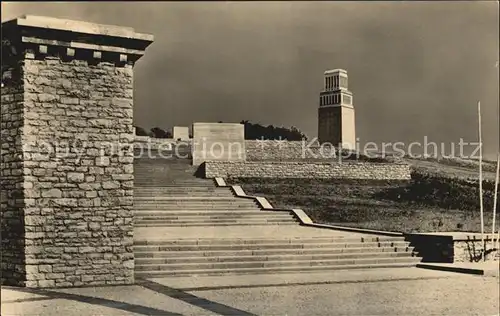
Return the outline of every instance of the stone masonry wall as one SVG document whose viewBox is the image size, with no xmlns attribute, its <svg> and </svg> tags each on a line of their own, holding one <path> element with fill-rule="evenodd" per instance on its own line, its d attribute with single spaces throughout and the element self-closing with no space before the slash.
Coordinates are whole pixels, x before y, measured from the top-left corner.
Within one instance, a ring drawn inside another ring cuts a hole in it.
<svg viewBox="0 0 500 316">
<path fill-rule="evenodd" d="M 24 73 L 24 170 L 26 269 L 27 286 L 40 287 L 132 283 L 134 270 L 133 243 L 133 152 L 126 147 L 133 144 L 132 106 L 133 102 L 132 65 L 116 66 L 112 63 L 102 62 L 92 66 L 83 60 L 62 61 L 58 58 L 47 57 L 43 59 L 26 59 L 23 67 Z"/>
<path fill-rule="evenodd" d="M 343 150 L 340 154 L 337 148 L 325 143 L 320 145 L 317 140 L 296 141 L 276 140 L 246 140 L 245 143 L 247 161 L 286 161 L 321 162 L 358 161 L 383 163 L 396 162 L 398 161 L 397 157 L 394 157 L 389 154 L 384 155 L 372 153 L 371 156 L 363 155 L 358 152 Z"/>
<path fill-rule="evenodd" d="M 304 162 L 244 162 L 208 161 L 204 163 L 205 174 L 206 178 L 223 177 L 278 178 L 317 178 L 326 179 L 330 178 L 351 179 L 401 180 L 408 180 L 411 178 L 410 173 L 410 166 L 405 164 L 387 163 L 373 163 L 351 162 L 338 163 Z"/>
<path fill-rule="evenodd" d="M 1 277 L 2 284 L 24 286 L 25 273 L 24 236 L 24 213 L 23 169 L 22 137 L 23 123 L 23 90 L 22 73 L 17 65 L 2 65 L 2 74 L 9 77 L 1 91 L 1 117 L 0 192 L 1 224 L 0 228 L 1 236 L 0 240 L 1 254 Z"/>
<path fill-rule="evenodd" d="M 420 256 L 423 262 L 439 262 L 443 263 L 464 262 L 479 262 L 482 258 L 482 251 L 483 247 L 480 235 L 460 232 L 451 232 L 449 233 L 421 234 L 407 234 L 405 238 Z M 485 260 L 500 260 L 500 253 L 492 241 L 492 234 L 485 234 L 486 253 Z"/>
<path fill-rule="evenodd" d="M 333 159 L 334 152 L 333 148 L 325 147 L 321 148 L 318 142 L 304 141 L 306 142 L 298 141 L 287 141 L 265 140 L 246 140 L 245 143 L 247 161 L 293 161 L 309 159 L 318 159 L 321 157 Z"/>
<path fill-rule="evenodd" d="M 454 238 L 453 242 L 454 254 L 454 262 L 477 262 L 482 260 L 482 256 L 483 244 L 480 235 L 474 236 L 467 236 L 467 238 Z M 492 234 L 486 234 L 485 239 L 486 250 L 485 255 L 485 259 L 489 261 L 500 260 L 500 253 L 492 241 Z"/>
</svg>

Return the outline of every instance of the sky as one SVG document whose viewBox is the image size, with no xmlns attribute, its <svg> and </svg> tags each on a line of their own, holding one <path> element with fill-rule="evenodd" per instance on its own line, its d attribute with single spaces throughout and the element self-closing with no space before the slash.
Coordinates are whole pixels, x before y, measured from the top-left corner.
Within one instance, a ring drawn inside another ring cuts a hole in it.
<svg viewBox="0 0 500 316">
<path fill-rule="evenodd" d="M 40 15 L 132 27 L 138 32 L 154 34 L 155 40 L 134 67 L 134 124 L 148 129 L 154 127 L 188 126 L 195 122 L 239 122 L 243 120 L 274 126 L 296 126 L 311 138 L 317 136 L 317 111 L 324 70 L 339 68 L 347 69 L 356 113 L 356 131 L 361 143 L 372 142 L 379 144 L 390 142 L 443 142 L 448 146 L 461 140 L 472 143 L 478 139 L 477 101 L 481 101 L 485 158 L 494 159 L 498 149 L 498 70 L 495 66 L 499 56 L 499 5 L 496 1 L 386 2 L 148 2 L 29 2 L 1 2 L 2 22 L 25 14 Z"/>
</svg>

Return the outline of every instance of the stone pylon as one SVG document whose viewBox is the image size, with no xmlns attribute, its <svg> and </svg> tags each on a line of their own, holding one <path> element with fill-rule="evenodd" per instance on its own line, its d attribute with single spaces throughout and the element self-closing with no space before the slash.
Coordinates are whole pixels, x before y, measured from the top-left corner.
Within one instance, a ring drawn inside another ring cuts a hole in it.
<svg viewBox="0 0 500 316">
<path fill-rule="evenodd" d="M 153 40 L 153 36 L 136 32 L 130 28 L 34 16 L 26 16 L 2 23 L 1 188 L 1 212 L 2 283 L 31 287 L 54 287 L 111 284 L 129 284 L 134 282 L 133 227 L 133 152 L 131 148 L 134 138 L 133 117 L 133 66 Z"/>
</svg>

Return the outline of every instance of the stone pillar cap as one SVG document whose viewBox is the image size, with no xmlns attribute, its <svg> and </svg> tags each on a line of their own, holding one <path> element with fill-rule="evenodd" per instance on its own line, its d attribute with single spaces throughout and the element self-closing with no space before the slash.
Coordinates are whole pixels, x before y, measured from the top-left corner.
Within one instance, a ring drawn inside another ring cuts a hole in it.
<svg viewBox="0 0 500 316">
<path fill-rule="evenodd" d="M 135 32 L 133 28 L 119 26 L 99 24 L 81 21 L 72 20 L 41 16 L 25 15 L 2 23 L 2 37 L 10 41 L 9 45 L 19 46 L 20 50 L 28 48 L 40 51 L 46 54 L 50 54 L 51 47 L 62 47 L 67 50 L 72 54 L 76 50 L 96 52 L 95 56 L 101 56 L 101 53 L 118 55 L 121 60 L 131 60 L 135 61 L 143 55 L 146 48 L 152 43 L 154 39 L 153 35 Z M 43 46 L 38 49 L 37 46 Z"/>
<path fill-rule="evenodd" d="M 325 75 L 327 74 L 331 74 L 340 73 L 347 74 L 347 71 L 343 69 L 334 69 L 330 70 L 326 70 L 324 73 Z"/>
</svg>

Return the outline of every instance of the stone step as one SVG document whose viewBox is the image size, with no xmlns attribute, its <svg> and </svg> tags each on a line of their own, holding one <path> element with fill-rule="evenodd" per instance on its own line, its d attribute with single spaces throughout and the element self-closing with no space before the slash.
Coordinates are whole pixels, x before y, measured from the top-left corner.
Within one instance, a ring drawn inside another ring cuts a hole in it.
<svg viewBox="0 0 500 316">
<path fill-rule="evenodd" d="M 188 186 L 192 184 L 196 184 L 200 183 L 205 184 L 211 183 L 213 187 L 213 181 L 210 179 L 201 179 L 195 178 L 190 175 L 188 176 L 166 177 L 155 176 L 143 177 L 145 178 L 134 176 L 134 183 L 147 183 L 154 182 L 160 186 L 164 183 L 167 184 L 174 184 L 182 186 Z"/>
<path fill-rule="evenodd" d="M 150 171 L 144 172 L 144 175 L 138 172 L 134 172 L 134 180 L 139 181 L 169 181 L 192 182 L 212 182 L 211 179 L 201 178 L 196 178 L 193 174 L 189 173 L 190 174 L 182 173 L 184 174 L 178 173 L 167 173 L 166 175 L 164 171 L 158 170 L 152 170 Z"/>
<path fill-rule="evenodd" d="M 390 253 L 395 252 L 414 253 L 414 247 L 376 247 L 340 248 L 336 248 L 301 249 L 276 249 L 244 250 L 238 250 L 230 251 L 226 250 L 204 251 L 172 251 L 134 252 L 135 258 L 163 258 L 194 257 L 214 257 L 237 256 L 258 256 L 281 255 L 312 255 L 335 254 L 339 254 L 343 253 L 350 254 L 369 252 L 386 252 Z"/>
<path fill-rule="evenodd" d="M 213 223 L 266 223 L 289 222 L 298 222 L 295 218 L 290 215 L 287 217 L 281 217 L 259 216 L 250 217 L 218 218 L 204 217 L 200 216 L 190 217 L 184 217 L 173 219 L 145 218 L 145 217 L 134 219 L 134 223 L 141 224 L 175 224 L 204 223 L 208 226 Z"/>
<path fill-rule="evenodd" d="M 151 179 L 174 180 L 188 180 L 192 181 L 199 180 L 210 180 L 205 178 L 197 178 L 195 174 L 191 171 L 164 170 L 160 169 L 154 170 L 134 170 L 134 179 L 138 179 L 145 180 Z"/>
<path fill-rule="evenodd" d="M 174 216 L 191 215 L 215 215 L 231 213 L 238 214 L 252 214 L 262 212 L 270 212 L 280 214 L 280 213 L 289 214 L 293 214 L 288 212 L 284 212 L 262 211 L 261 209 L 254 207 L 256 208 L 240 208 L 236 209 L 228 208 L 224 208 L 216 209 L 218 208 L 204 209 L 190 209 L 186 208 L 166 209 L 153 209 L 147 208 L 135 209 L 137 216 L 160 215 Z"/>
<path fill-rule="evenodd" d="M 260 214 L 257 212 L 253 214 L 234 214 L 228 213 L 220 215 L 200 214 L 202 215 L 186 215 L 172 216 L 164 215 L 166 216 L 156 215 L 138 215 L 134 217 L 134 221 L 160 221 L 183 220 L 181 221 L 192 220 L 200 221 L 205 220 L 224 220 L 235 219 L 240 220 L 265 219 L 294 219 L 293 215 L 289 214 L 268 214 L 266 213 Z"/>
<path fill-rule="evenodd" d="M 133 200 L 140 201 L 166 201 L 195 202 L 228 202 L 235 203 L 233 202 L 250 203 L 255 203 L 256 199 L 245 198 L 241 198 L 234 196 L 199 196 L 195 195 L 191 196 L 175 196 L 163 195 L 161 196 L 135 196 Z"/>
<path fill-rule="evenodd" d="M 256 245 L 261 244 L 265 245 L 272 244 L 282 244 L 286 245 L 291 244 L 295 245 L 300 244 L 316 243 L 317 244 L 340 243 L 369 243 L 372 245 L 376 245 L 380 242 L 400 242 L 409 243 L 404 240 L 404 237 L 394 236 L 386 236 L 364 235 L 359 236 L 353 235 L 349 236 L 335 235 L 333 236 L 322 236 L 300 237 L 283 237 L 277 236 L 274 238 L 247 238 L 243 237 L 225 238 L 190 238 L 168 239 L 144 240 L 134 240 L 134 246 L 143 246 L 147 245 L 152 246 L 169 246 L 173 245 L 177 246 L 182 245 L 188 246 L 205 245 Z"/>
<path fill-rule="evenodd" d="M 159 212 L 166 215 L 181 213 L 190 214 L 194 214 L 201 213 L 210 214 L 214 213 L 215 214 L 232 212 L 236 213 L 245 212 L 261 212 L 260 208 L 250 208 L 246 207 L 236 208 L 221 207 L 205 208 L 198 208 L 180 207 L 166 208 L 150 206 L 140 207 L 135 206 L 134 211 L 139 216 L 143 213 Z"/>
<path fill-rule="evenodd" d="M 213 183 L 192 183 L 186 184 L 184 183 L 180 184 L 165 182 L 158 183 L 149 181 L 150 182 L 144 182 L 138 183 L 140 182 L 134 182 L 134 188 L 147 188 L 161 186 L 166 186 L 175 187 L 179 185 L 186 185 L 190 186 L 194 188 L 209 188 L 213 187 Z"/>
<path fill-rule="evenodd" d="M 151 159 L 147 162 L 142 159 L 139 161 L 134 160 L 134 167 L 143 168 L 141 169 L 166 168 L 180 170 L 190 170 L 194 171 L 198 170 L 198 167 L 192 165 L 192 161 L 189 159 L 164 159 L 158 158 L 160 159 Z"/>
<path fill-rule="evenodd" d="M 190 201 L 186 199 L 191 197 L 173 197 L 169 200 L 162 200 L 161 197 L 150 197 L 145 199 L 139 198 L 134 198 L 134 205 L 168 205 L 191 206 L 195 207 L 198 206 L 202 207 L 205 206 L 225 206 L 229 207 L 236 206 L 257 207 L 257 204 L 255 200 L 218 200 L 208 200 L 211 198 L 206 198 L 206 201 L 198 200 Z"/>
<path fill-rule="evenodd" d="M 200 197 L 220 196 L 223 197 L 236 197 L 231 191 L 220 191 L 212 190 L 208 187 L 200 187 L 206 190 L 149 190 L 145 190 L 142 188 L 134 188 L 134 196 L 139 197 L 145 197 L 164 196 L 166 197 L 180 195 L 184 196 L 185 195 L 195 197 L 199 196 Z"/>
<path fill-rule="evenodd" d="M 155 171 L 151 171 L 150 175 L 143 176 L 137 175 L 139 174 L 134 174 L 134 182 L 161 182 L 184 185 L 194 184 L 201 183 L 209 183 L 213 184 L 212 179 L 198 178 L 191 175 L 181 175 L 163 176 L 156 174 L 155 176 Z"/>
<path fill-rule="evenodd" d="M 226 213 L 233 212 L 237 213 L 241 211 L 245 211 L 260 212 L 261 210 L 256 207 L 253 208 L 246 206 L 237 207 L 233 206 L 230 207 L 226 206 L 215 206 L 195 207 L 174 205 L 172 206 L 150 205 L 134 205 L 134 211 L 138 214 L 144 212 L 163 212 L 168 215 L 175 212 L 197 212 L 201 213 L 203 212 L 209 214 L 213 212 L 222 212 Z"/>
<path fill-rule="evenodd" d="M 194 194 L 214 194 L 221 193 L 230 194 L 231 196 L 235 196 L 231 190 L 223 190 L 215 189 L 208 185 L 206 186 L 191 187 L 190 189 L 177 189 L 177 187 L 171 187 L 171 189 L 155 189 L 155 187 L 134 187 L 134 194 L 158 194 L 162 195 L 169 194 L 189 193 Z"/>
<path fill-rule="evenodd" d="M 151 206 L 180 207 L 187 207 L 191 209 L 202 208 L 216 208 L 225 207 L 230 209 L 239 207 L 240 208 L 258 208 L 257 203 L 253 201 L 246 202 L 242 202 L 238 201 L 234 202 L 223 201 L 217 202 L 192 202 L 176 200 L 169 201 L 153 200 L 154 199 L 142 201 L 134 199 L 134 205 L 139 206 Z"/>
<path fill-rule="evenodd" d="M 134 202 L 134 208 L 146 210 L 144 209 L 158 210 L 156 211 L 163 210 L 196 210 L 200 211 L 207 210 L 207 211 L 220 210 L 236 211 L 245 209 L 248 210 L 255 210 L 257 211 L 261 209 L 255 204 L 247 204 L 225 203 L 184 203 L 174 202 L 170 203 L 166 202 L 148 202 L 150 203 L 142 202 Z"/>
<path fill-rule="evenodd" d="M 196 178 L 198 179 L 194 181 L 190 179 L 189 180 L 185 179 L 165 179 L 167 180 L 160 179 L 163 183 L 152 185 L 149 187 L 173 187 L 171 186 L 178 187 L 191 187 L 192 184 L 201 184 L 210 185 L 210 187 L 215 188 L 216 188 L 214 181 L 211 179 L 206 179 Z M 148 183 L 152 181 L 156 181 L 155 180 L 150 178 L 148 179 L 141 179 L 143 183 Z M 136 183 L 136 179 L 134 176 L 134 186 Z"/>
<path fill-rule="evenodd" d="M 139 151 L 134 160 L 134 164 L 146 165 L 153 164 L 166 164 L 171 165 L 180 164 L 185 165 L 189 167 L 194 167 L 190 158 L 186 157 L 181 157 L 174 152 L 163 152 L 165 157 L 161 157 L 159 154 L 155 153 L 150 157 L 147 157 L 148 153 L 146 152 L 141 156 L 139 156 Z M 185 152 L 184 152 L 180 155 L 190 154 Z"/>
<path fill-rule="evenodd" d="M 194 270 L 172 271 L 136 271 L 134 276 L 141 278 L 150 277 L 191 276 L 222 276 L 227 275 L 258 274 L 295 273 L 301 273 L 325 271 L 340 270 L 368 269 L 381 268 L 394 268 L 411 267 L 416 266 L 419 260 L 409 260 L 405 261 L 399 260 L 397 262 L 370 264 L 354 264 L 336 265 L 336 264 L 316 266 L 285 266 L 269 268 L 249 268 L 227 269 L 202 269 Z"/>
<path fill-rule="evenodd" d="M 187 186 L 198 185 L 202 184 L 209 187 L 215 187 L 213 181 L 209 180 L 202 180 L 196 181 L 177 179 L 174 180 L 170 179 L 135 179 L 134 177 L 134 185 L 136 185 L 140 183 L 143 184 L 150 184 L 150 187 L 169 187 L 176 186 L 174 187 L 183 186 Z"/>
<path fill-rule="evenodd" d="M 227 202 L 234 203 L 232 202 L 250 203 L 254 203 L 255 200 L 251 199 L 242 198 L 234 197 L 181 197 L 170 197 L 137 197 L 133 199 L 136 201 L 169 201 L 192 202 Z"/>
<path fill-rule="evenodd" d="M 168 172 L 168 171 L 189 172 L 193 174 L 198 171 L 198 168 L 194 167 L 189 164 L 181 163 L 170 163 L 165 161 L 161 161 L 159 160 L 158 162 L 150 163 L 134 164 L 134 169 L 136 170 L 143 171 L 160 170 L 164 170 Z"/>
<path fill-rule="evenodd" d="M 219 217 L 224 218 L 229 217 L 257 217 L 261 216 L 272 217 L 289 217 L 294 215 L 292 213 L 284 212 L 277 212 L 256 210 L 254 211 L 245 211 L 241 212 L 235 211 L 228 211 L 222 212 L 218 211 L 202 212 L 197 211 L 175 212 L 153 211 L 143 211 L 136 214 L 135 218 L 144 218 L 173 219 L 181 217 L 191 218 L 204 217 L 218 218 Z"/>
<path fill-rule="evenodd" d="M 170 170 L 158 169 L 160 168 L 153 170 L 134 170 L 134 178 L 145 180 L 149 179 L 184 180 L 192 180 L 190 181 L 199 180 L 210 180 L 205 178 L 198 178 L 195 172 L 191 171 L 184 171 Z"/>
<path fill-rule="evenodd" d="M 134 170 L 134 175 L 139 178 L 147 179 L 148 178 L 174 178 L 171 176 L 181 176 L 185 179 L 193 179 L 191 180 L 200 179 L 205 179 L 203 178 L 197 178 L 197 170 L 193 170 L 175 169 L 170 167 L 168 168 L 159 167 L 153 168 L 149 168 L 135 167 Z"/>
<path fill-rule="evenodd" d="M 155 187 L 162 186 L 166 187 L 170 186 L 171 187 L 175 187 L 180 185 L 182 186 L 203 187 L 212 187 L 214 186 L 212 182 L 211 181 L 207 182 L 188 182 L 176 181 L 178 182 L 172 181 L 166 181 L 146 180 L 142 181 L 134 180 L 134 186 L 139 187 Z"/>
<path fill-rule="evenodd" d="M 134 197 L 174 197 L 178 198 L 189 197 L 233 197 L 235 196 L 231 193 L 221 193 L 223 192 L 213 193 L 209 192 L 203 193 L 177 192 L 173 192 L 169 193 L 165 192 L 151 193 L 138 193 L 134 192 Z"/>
<path fill-rule="evenodd" d="M 222 193 L 229 194 L 233 197 L 233 192 L 228 189 L 219 189 L 206 186 L 207 187 L 199 187 L 181 188 L 177 187 L 163 188 L 160 189 L 152 187 L 134 187 L 134 194 L 173 194 L 181 193 L 204 194 L 213 194 Z"/>
<path fill-rule="evenodd" d="M 135 208 L 150 208 L 157 209 L 159 208 L 167 210 L 189 209 L 194 210 L 204 210 L 225 209 L 229 210 L 246 209 L 252 209 L 259 210 L 256 204 L 241 204 L 219 203 L 209 203 L 205 204 L 199 203 L 194 204 L 190 203 L 174 203 L 176 202 L 168 203 L 165 202 L 161 203 L 156 203 L 152 202 L 148 203 L 140 202 L 134 202 Z"/>
<path fill-rule="evenodd" d="M 262 221 L 256 222 L 245 221 L 241 222 L 229 222 L 231 223 L 226 222 L 222 223 L 218 222 L 204 222 L 180 223 L 158 223 L 160 222 L 146 223 L 141 222 L 137 223 L 133 223 L 135 227 L 216 227 L 225 226 L 229 227 L 234 226 L 254 226 L 256 229 L 259 226 L 282 226 L 291 225 L 295 226 L 299 222 L 293 221 L 282 221 L 276 222 L 266 222 Z"/>
<path fill-rule="evenodd" d="M 170 165 L 179 164 L 185 165 L 189 167 L 193 167 L 191 159 L 179 157 L 179 155 L 175 155 L 175 152 L 164 152 L 166 157 L 160 157 L 160 155 L 156 153 L 153 153 L 154 156 L 150 157 L 146 157 L 149 154 L 145 153 L 146 156 L 135 157 L 134 164 L 149 165 L 147 164 L 166 164 Z M 168 156 L 166 155 L 172 155 L 172 159 Z"/>
<path fill-rule="evenodd" d="M 238 244 L 216 244 L 186 245 L 165 244 L 151 245 L 134 245 L 134 252 L 147 252 L 170 251 L 226 251 L 249 250 L 278 249 L 286 250 L 287 249 L 304 249 L 335 248 L 358 248 L 399 247 L 407 247 L 408 243 L 404 241 L 384 241 L 380 242 L 340 241 L 334 241 L 332 242 L 302 243 L 274 243 Z"/>
<path fill-rule="evenodd" d="M 180 170 L 197 170 L 199 166 L 193 166 L 191 161 L 182 159 L 164 159 L 160 158 L 156 159 L 147 159 L 136 158 L 134 161 L 134 167 L 147 168 L 170 168 Z"/>
<path fill-rule="evenodd" d="M 147 188 L 150 190 L 170 190 L 168 191 L 175 190 L 188 190 L 190 191 L 195 190 L 200 191 L 209 190 L 206 188 L 193 188 L 189 186 L 166 187 L 160 187 L 162 186 L 154 188 Z M 230 191 L 232 190 L 228 187 L 216 187 L 214 184 L 213 188 L 210 188 L 214 191 Z"/>
<path fill-rule="evenodd" d="M 210 192 L 204 193 L 178 193 L 180 192 L 172 193 L 135 193 L 134 191 L 134 197 L 140 197 L 144 198 L 149 197 L 170 197 L 181 198 L 188 197 L 186 198 L 193 197 L 208 197 L 206 198 L 215 197 L 227 197 L 225 198 L 234 197 L 235 196 L 230 193 L 208 193 Z"/>
<path fill-rule="evenodd" d="M 185 193 L 183 192 L 199 194 L 200 193 L 228 193 L 233 194 L 233 192 L 228 188 L 203 187 L 145 187 L 138 187 L 134 189 L 134 194 L 139 193 L 180 193 L 178 192 Z"/>
<path fill-rule="evenodd" d="M 172 202 L 156 202 L 154 201 L 150 202 L 138 201 L 134 201 L 134 206 L 137 208 L 142 208 L 149 207 L 171 209 L 183 208 L 190 209 L 230 209 L 237 208 L 258 209 L 257 204 L 247 203 L 228 203 L 224 202 L 218 203 L 205 203 L 207 204 L 199 203 L 194 203 Z"/>
<path fill-rule="evenodd" d="M 159 159 L 151 162 L 145 162 L 141 161 L 137 163 L 134 163 L 134 169 L 143 170 L 147 171 L 150 170 L 159 169 L 170 170 L 183 171 L 196 172 L 199 168 L 195 166 L 192 166 L 190 161 L 184 160 L 175 160 L 171 161 L 163 159 Z"/>
<path fill-rule="evenodd" d="M 167 172 L 171 171 L 182 172 L 188 172 L 192 174 L 194 174 L 197 170 L 198 172 L 198 168 L 194 168 L 190 165 L 185 164 L 181 163 L 170 163 L 163 161 L 159 161 L 155 163 L 138 164 L 134 164 L 134 169 L 138 171 L 143 171 L 145 172 L 157 170 L 163 170 Z"/>
<path fill-rule="evenodd" d="M 183 177 L 180 179 L 205 179 L 203 178 L 198 178 L 197 175 L 198 171 L 196 170 L 177 169 L 170 167 L 167 168 L 163 167 L 146 168 L 142 167 L 134 167 L 134 175 L 139 178 L 145 179 L 150 178 L 169 178 L 176 179 L 172 176 L 178 176 Z"/>
<path fill-rule="evenodd" d="M 168 239 L 144 240 L 134 240 L 134 246 L 142 246 L 146 245 L 153 246 L 186 245 L 186 246 L 201 245 L 251 245 L 262 244 L 266 245 L 271 244 L 292 244 L 315 243 L 321 244 L 330 243 L 373 243 L 375 244 L 379 242 L 406 242 L 403 236 L 398 236 L 352 235 L 349 236 L 336 235 L 332 236 L 322 236 L 300 237 L 283 237 L 277 236 L 273 238 L 248 238 L 244 237 L 222 238 L 190 238 Z"/>
<path fill-rule="evenodd" d="M 321 260 L 344 259 L 382 258 L 403 257 L 412 257 L 412 252 L 371 252 L 369 248 L 368 251 L 355 253 L 343 253 L 331 254 L 327 253 L 319 254 L 306 254 L 284 255 L 273 255 L 227 256 L 217 256 L 205 257 L 201 256 L 193 257 L 156 258 L 135 258 L 135 266 L 144 265 L 162 265 L 166 264 L 213 263 L 253 262 L 292 261 Z"/>
<path fill-rule="evenodd" d="M 215 269 L 219 270 L 233 269 L 266 268 L 298 267 L 331 266 L 360 265 L 386 264 L 389 263 L 418 263 L 421 259 L 414 257 L 410 257 L 388 257 L 376 258 L 378 257 L 364 258 L 334 259 L 310 260 L 290 260 L 268 261 L 236 262 L 220 262 L 198 263 L 186 263 L 164 264 L 145 264 L 135 265 L 135 272 L 146 271 L 165 271 L 172 272 L 176 271 L 203 270 Z"/>
<path fill-rule="evenodd" d="M 148 158 L 147 153 L 141 156 L 137 155 L 134 159 L 134 164 L 141 165 L 152 165 L 156 164 L 177 165 L 184 165 L 188 167 L 198 167 L 192 165 L 191 159 L 187 158 L 180 157 L 174 153 L 168 152 L 165 157 L 161 157 L 157 153 L 155 157 Z"/>
</svg>

